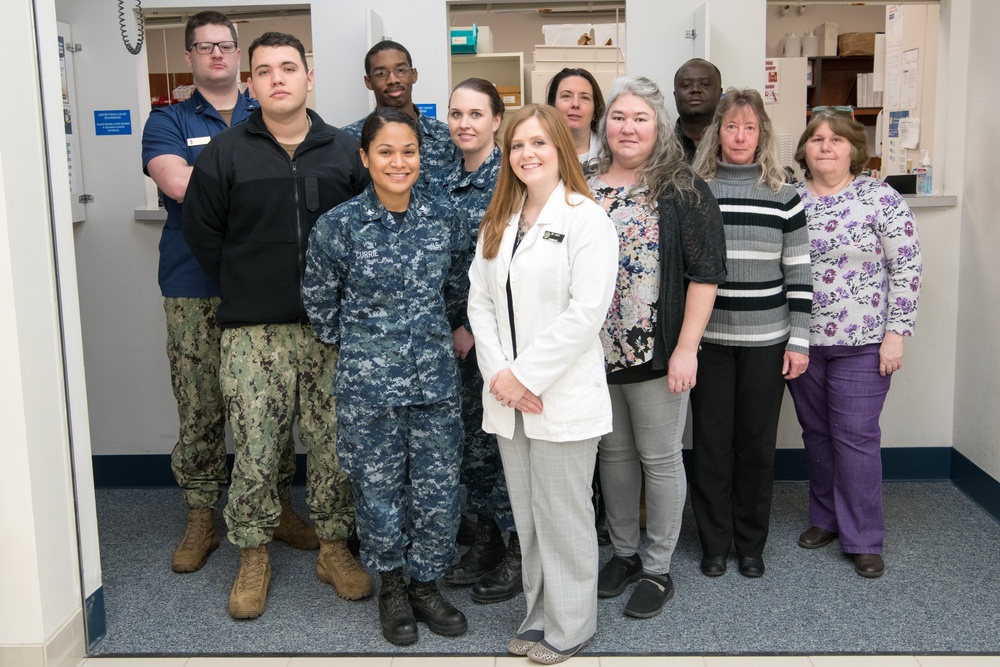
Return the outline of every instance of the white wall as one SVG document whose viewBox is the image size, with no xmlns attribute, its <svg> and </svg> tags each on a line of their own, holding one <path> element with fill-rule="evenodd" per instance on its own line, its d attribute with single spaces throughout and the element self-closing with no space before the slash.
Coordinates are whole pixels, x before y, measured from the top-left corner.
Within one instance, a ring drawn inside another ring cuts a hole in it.
<svg viewBox="0 0 1000 667">
<path fill-rule="evenodd" d="M 82 651 L 82 602 L 69 439 L 69 425 L 57 288 L 66 302 L 75 300 L 75 282 L 70 274 L 57 282 L 56 272 L 67 267 L 53 256 L 52 210 L 59 224 L 69 225 L 68 191 L 49 199 L 49 177 L 68 184 L 60 114 L 43 113 L 37 101 L 41 96 L 34 19 L 40 18 L 39 34 L 48 46 L 41 58 L 46 76 L 44 95 L 51 100 L 59 100 L 59 81 L 49 66 L 55 62 L 55 23 L 51 3 L 21 0 L 5 4 L 4 20 L 9 48 L 20 55 L 20 65 L 8 71 L 8 84 L 32 103 L 0 106 L 0 125 L 9 129 L 0 135 L 0 326 L 0 375 L 3 379 L 0 402 L 0 421 L 4 426 L 4 441 L 0 451 L 0 503 L 5 509 L 0 525 L 6 545 L 0 551 L 0 586 L 5 604 L 0 605 L 0 663 L 25 664 L 17 660 L 39 655 L 48 639 L 66 629 L 76 641 L 48 656 L 52 665 L 74 664 Z M 62 163 L 45 152 L 45 122 L 54 132 L 54 155 L 63 154 Z M 74 354 L 75 344 L 71 343 L 67 358 Z M 67 315 L 71 320 L 75 307 Z"/>
<path fill-rule="evenodd" d="M 673 92 L 673 75 L 682 64 L 695 55 L 694 42 L 685 37 L 685 32 L 694 28 L 696 11 L 700 5 L 708 4 L 711 28 L 707 58 L 721 70 L 724 87 L 733 86 L 762 88 L 765 79 L 763 65 L 765 46 L 758 36 L 766 34 L 766 6 L 764 0 L 672 0 L 668 3 L 638 1 L 628 2 L 626 19 L 627 41 L 626 63 L 630 73 L 641 74 L 654 80 L 669 97 Z"/>
<path fill-rule="evenodd" d="M 1000 61 L 1000 47 L 995 36 L 996 26 L 1000 25 L 1000 4 L 990 0 L 952 0 L 950 30 L 952 44 L 970 52 L 966 81 L 960 72 L 950 80 L 960 90 L 947 92 L 949 99 L 958 92 L 965 108 L 964 125 L 954 131 L 962 136 L 964 152 L 953 160 L 962 164 L 964 176 L 961 204 L 962 223 L 957 288 L 957 322 L 959 341 L 956 362 L 957 384 L 955 394 L 954 448 L 996 479 L 1000 479 L 1000 362 L 1000 346 L 997 342 L 1000 329 L 1000 274 L 997 270 L 996 252 L 1000 245 L 1000 227 L 997 223 L 996 203 L 1000 187 L 1000 172 L 996 167 L 996 141 L 991 136 L 1000 95 L 995 84 L 996 63 Z"/>
</svg>

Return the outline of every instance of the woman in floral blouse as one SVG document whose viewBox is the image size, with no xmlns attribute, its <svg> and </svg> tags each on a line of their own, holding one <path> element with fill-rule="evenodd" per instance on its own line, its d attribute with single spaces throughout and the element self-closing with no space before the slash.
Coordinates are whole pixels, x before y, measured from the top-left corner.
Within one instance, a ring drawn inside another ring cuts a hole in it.
<svg viewBox="0 0 1000 667">
<path fill-rule="evenodd" d="M 631 583 L 639 581 L 624 608 L 625 615 L 646 619 L 657 615 L 675 592 L 669 572 L 672 554 L 677 543 L 686 491 L 681 438 L 687 411 L 688 391 L 696 384 L 699 343 L 713 309 L 718 285 L 726 279 L 726 248 L 721 213 L 708 185 L 688 168 L 657 84 L 643 77 L 628 76 L 615 80 L 609 96 L 607 111 L 600 124 L 600 171 L 588 180 L 594 199 L 606 209 L 619 234 L 619 263 L 616 290 L 601 334 L 613 416 L 613 432 L 602 437 L 599 447 L 601 477 L 614 556 L 600 569 L 597 595 L 603 598 L 619 596 Z M 639 559 L 639 493 L 644 480 L 646 497 L 646 553 Z"/>
<path fill-rule="evenodd" d="M 882 554 L 885 531 L 882 503 L 879 419 L 893 374 L 902 366 L 904 337 L 913 334 L 920 288 L 921 254 L 912 212 L 899 194 L 885 183 L 859 174 L 868 160 L 865 128 L 845 114 L 832 110 L 815 112 L 799 142 L 795 157 L 807 179 L 796 186 L 804 205 L 809 230 L 813 285 L 813 302 L 810 329 L 810 363 L 805 373 L 788 383 L 803 433 L 810 478 L 810 528 L 801 534 L 798 544 L 805 548 L 820 548 L 839 536 L 841 551 L 853 557 L 856 572 L 863 577 L 880 577 L 884 571 Z"/>
</svg>

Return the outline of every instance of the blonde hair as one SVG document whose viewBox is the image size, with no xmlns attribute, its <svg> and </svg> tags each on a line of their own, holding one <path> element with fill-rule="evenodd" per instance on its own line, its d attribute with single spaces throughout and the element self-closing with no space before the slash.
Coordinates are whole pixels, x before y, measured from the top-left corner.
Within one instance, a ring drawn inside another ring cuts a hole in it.
<svg viewBox="0 0 1000 667">
<path fill-rule="evenodd" d="M 761 169 L 760 183 L 769 187 L 777 193 L 786 182 L 785 173 L 778 159 L 772 124 L 765 110 L 763 101 L 758 91 L 751 88 L 740 88 L 729 87 L 719 103 L 710 125 L 704 131 L 692 167 L 697 174 L 707 181 L 715 177 L 721 152 L 720 132 L 726 116 L 740 110 L 752 112 L 756 117 L 759 131 L 757 145 L 752 159 Z"/>
<path fill-rule="evenodd" d="M 492 259 L 496 257 L 504 232 L 511 217 L 522 207 L 527 186 L 515 175 L 509 159 L 514 133 L 518 126 L 530 118 L 536 118 L 551 140 L 558 153 L 559 176 L 566 188 L 566 203 L 570 204 L 570 193 L 576 193 L 592 200 L 569 129 L 561 113 L 547 105 L 529 104 L 516 111 L 511 117 L 503 135 L 501 148 L 504 158 L 501 162 L 499 175 L 492 199 L 484 215 L 479 231 L 483 246 L 483 259 Z"/>
</svg>

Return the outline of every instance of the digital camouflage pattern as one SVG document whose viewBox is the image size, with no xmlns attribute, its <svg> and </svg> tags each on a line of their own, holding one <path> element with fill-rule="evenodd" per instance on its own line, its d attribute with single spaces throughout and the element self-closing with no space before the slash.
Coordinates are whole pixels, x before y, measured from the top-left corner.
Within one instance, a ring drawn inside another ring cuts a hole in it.
<svg viewBox="0 0 1000 667">
<path fill-rule="evenodd" d="M 177 482 L 183 491 L 188 508 L 194 509 L 214 506 L 220 495 L 220 488 L 229 481 L 226 465 L 225 408 L 219 379 L 221 351 L 221 331 L 216 318 L 220 298 L 186 298 L 166 297 L 164 303 L 167 331 L 167 349 L 173 392 L 177 403 L 180 425 L 179 438 L 171 453 L 171 467 Z M 280 469 L 277 478 L 279 498 L 289 498 L 296 462 L 293 442 L 290 437 L 280 459 Z"/>
<path fill-rule="evenodd" d="M 459 395 L 459 377 L 453 351 L 452 330 L 464 322 L 468 278 L 462 271 L 465 242 L 455 212 L 447 200 L 432 197 L 413 189 L 407 211 L 400 221 L 383 207 L 371 185 L 361 195 L 332 209 L 319 219 L 310 235 L 302 299 L 317 333 L 324 342 L 340 345 L 340 356 L 333 388 L 338 399 L 369 405 L 397 406 L 435 403 Z"/>
<path fill-rule="evenodd" d="M 468 512 L 493 518 L 502 531 L 514 530 L 514 522 L 499 450 L 495 436 L 482 431 L 483 412 L 482 403 L 483 378 L 479 372 L 474 346 L 466 358 L 458 362 L 462 381 L 462 416 L 464 427 L 464 443 L 461 472 L 461 479 L 466 487 L 466 504 Z M 456 165 L 443 181 L 443 188 L 451 197 L 465 233 L 467 243 L 462 270 L 466 276 L 475 254 L 479 226 L 492 197 L 502 161 L 502 153 L 496 146 L 485 162 L 473 173 L 466 173 L 462 164 Z"/>
<path fill-rule="evenodd" d="M 406 566 L 411 577 L 421 581 L 435 581 L 447 571 L 455 555 L 455 536 L 458 530 L 459 510 L 458 487 L 462 437 L 459 398 L 450 397 L 433 404 L 396 407 L 373 406 L 341 400 L 337 405 L 337 419 L 340 424 L 339 448 L 342 463 L 356 490 L 357 528 L 362 547 L 362 558 L 369 567 L 381 573 Z M 411 486 L 408 514 L 404 486 L 408 469 Z"/>
<path fill-rule="evenodd" d="M 420 174 L 416 186 L 424 188 L 437 188 L 456 164 L 461 165 L 462 153 L 452 141 L 447 123 L 419 113 L 417 123 L 421 131 L 420 158 Z M 366 116 L 342 129 L 359 141 Z"/>
<path fill-rule="evenodd" d="M 221 384 L 236 445 L 235 465 L 225 514 L 230 541 L 242 548 L 252 548 L 268 542 L 279 520 L 280 504 L 274 486 L 279 454 L 289 440 L 297 417 L 301 442 L 307 454 L 307 503 L 319 538 L 330 540 L 346 539 L 353 525 L 354 511 L 351 488 L 339 462 L 336 448 L 337 428 L 334 399 L 331 389 L 337 358 L 337 348 L 320 342 L 309 324 L 269 324 L 228 329 L 222 332 L 222 359 Z"/>
<path fill-rule="evenodd" d="M 408 209 L 400 220 L 385 210 L 371 186 L 363 194 L 321 216 L 310 237 L 302 295 L 307 311 L 321 339 L 341 346 L 334 388 L 338 403 L 342 457 L 357 494 L 358 530 L 367 563 L 380 572 L 408 565 L 412 576 L 425 581 L 439 578 L 451 564 L 459 516 L 458 487 L 462 434 L 459 382 L 451 332 L 464 321 L 467 276 L 461 275 L 466 242 L 451 202 L 412 189 Z M 409 513 L 403 492 L 408 469 L 412 492 Z"/>
</svg>

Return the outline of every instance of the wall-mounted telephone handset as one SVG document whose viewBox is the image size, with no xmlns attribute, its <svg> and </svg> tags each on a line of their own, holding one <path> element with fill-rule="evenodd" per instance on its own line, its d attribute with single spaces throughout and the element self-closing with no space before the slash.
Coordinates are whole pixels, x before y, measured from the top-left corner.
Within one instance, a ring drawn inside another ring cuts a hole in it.
<svg viewBox="0 0 1000 667">
<path fill-rule="evenodd" d="M 126 27 L 124 0 L 117 0 L 118 8 L 118 17 L 120 30 L 123 42 L 127 50 L 134 55 L 138 55 L 141 51 L 144 40 L 144 19 L 141 4 L 141 0 L 135 0 L 135 18 L 137 39 L 134 47 L 129 40 L 129 32 Z"/>
</svg>

